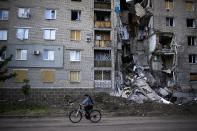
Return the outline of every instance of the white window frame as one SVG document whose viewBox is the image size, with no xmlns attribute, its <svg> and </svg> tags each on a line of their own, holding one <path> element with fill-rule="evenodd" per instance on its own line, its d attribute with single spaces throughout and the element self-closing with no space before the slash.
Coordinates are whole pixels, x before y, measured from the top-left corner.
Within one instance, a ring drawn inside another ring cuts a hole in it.
<svg viewBox="0 0 197 131">
<path fill-rule="evenodd" d="M 30 16 L 30 8 L 18 8 L 18 17 L 21 18 L 29 18 Z"/>
<path fill-rule="evenodd" d="M 44 49 L 43 54 L 43 60 L 52 61 L 56 60 L 55 59 L 55 51 L 53 50 L 48 49 Z M 47 58 L 45 58 L 45 52 L 49 52 L 47 54 Z"/>
<path fill-rule="evenodd" d="M 55 40 L 56 38 L 56 29 L 44 29 L 44 33 L 43 38 L 46 40 Z M 47 34 L 48 31 L 49 34 Z"/>
<path fill-rule="evenodd" d="M 0 41 L 7 40 L 8 31 L 6 30 L 0 30 Z"/>
<path fill-rule="evenodd" d="M 175 25 L 174 18 L 172 17 L 166 17 L 166 26 L 168 27 L 174 27 Z M 171 26 L 171 20 L 172 22 L 173 25 Z"/>
<path fill-rule="evenodd" d="M 27 49 L 16 49 L 16 60 L 27 60 L 28 50 Z M 20 59 L 18 59 L 18 52 L 20 50 L 20 53 L 21 53 L 21 58 Z M 25 57 L 23 58 L 23 55 L 25 55 Z M 23 53 L 25 53 L 23 54 Z M 26 54 L 26 55 L 25 54 Z"/>
<path fill-rule="evenodd" d="M 0 20 L 8 20 L 9 15 L 9 11 L 7 10 L 0 10 L 1 14 Z"/>
<path fill-rule="evenodd" d="M 195 19 L 190 18 L 192 19 L 189 18 L 185 21 L 187 22 L 187 20 L 193 20 L 192 23 L 193 21 L 192 27 L 186 27 L 189 28 L 195 28 L 196 27 L 195 23 Z M 186 24 L 187 24 L 188 23 L 186 23 Z"/>
<path fill-rule="evenodd" d="M 6 52 L 5 50 L 2 54 L 2 56 L 0 56 L 0 61 L 4 61 L 6 58 Z"/>
<path fill-rule="evenodd" d="M 69 73 L 70 77 L 70 82 L 80 82 L 81 78 L 81 71 L 74 70 L 70 71 L 70 75 Z M 71 78 L 71 72 L 77 72 L 77 80 L 76 81 L 72 81 Z M 78 76 L 79 76 L 80 77 L 78 77 Z M 79 78 L 79 81 L 78 79 Z"/>
<path fill-rule="evenodd" d="M 190 62 L 189 60 L 189 64 L 196 64 L 197 62 L 197 55 L 193 54 L 190 54 L 189 57 L 191 56 L 192 57 L 192 61 Z"/>
<path fill-rule="evenodd" d="M 56 18 L 56 10 L 54 9 L 46 9 L 45 12 L 45 19 L 51 20 L 55 20 Z M 55 12 L 54 17 L 54 19 L 52 15 L 54 14 L 52 12 L 54 11 Z"/>
<path fill-rule="evenodd" d="M 79 10 L 71 10 L 71 20 L 74 21 L 81 21 L 81 11 Z M 77 19 L 76 20 L 72 20 L 72 14 L 73 12 L 77 12 Z"/>
<path fill-rule="evenodd" d="M 168 8 L 165 8 L 169 10 L 169 9 L 173 9 L 171 8 L 170 7 L 170 0 L 169 0 L 165 0 L 165 3 L 167 1 L 168 4 Z M 173 6 L 174 9 L 174 0 L 172 0 Z"/>
<path fill-rule="evenodd" d="M 77 50 L 71 50 L 70 53 L 70 61 L 73 62 L 77 62 L 81 61 L 81 51 Z"/>
<path fill-rule="evenodd" d="M 188 36 L 188 46 L 195 46 L 196 44 L 196 37 L 194 36 Z M 191 43 L 189 45 L 189 38 L 190 40 Z M 194 43 L 193 44 L 193 42 L 194 42 Z"/>
<path fill-rule="evenodd" d="M 22 28 L 17 28 L 16 37 L 17 39 L 22 40 L 27 40 L 29 35 L 29 30 L 30 29 L 26 28 L 20 27 Z"/>
</svg>

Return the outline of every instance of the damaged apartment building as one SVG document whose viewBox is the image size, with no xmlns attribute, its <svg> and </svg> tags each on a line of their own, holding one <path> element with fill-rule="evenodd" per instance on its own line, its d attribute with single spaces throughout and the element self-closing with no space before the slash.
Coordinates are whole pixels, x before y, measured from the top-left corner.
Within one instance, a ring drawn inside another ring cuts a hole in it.
<svg viewBox="0 0 197 131">
<path fill-rule="evenodd" d="M 16 72 L 17 76 L 4 82 L 0 83 L 0 87 L 11 88 L 20 87 L 24 84 L 23 79 L 29 79 L 30 81 L 31 88 L 46 88 L 44 89 L 55 88 L 102 89 L 114 89 L 115 73 L 115 54 L 117 39 L 117 31 L 115 30 L 117 13 L 115 13 L 115 0 L 13 0 L 0 0 L 0 46 L 7 45 L 7 49 L 5 57 L 13 53 L 13 58 L 8 64 L 10 72 Z M 3 56 L 0 60 L 4 60 Z"/>
<path fill-rule="evenodd" d="M 184 92 L 195 92 L 197 89 L 197 43 L 196 39 L 197 35 L 196 21 L 197 17 L 197 5 L 196 0 L 121 0 L 120 5 L 120 26 L 119 37 L 118 42 L 122 44 L 122 66 L 123 78 L 126 82 L 126 79 L 131 79 L 135 77 L 145 77 L 151 87 L 166 87 L 172 90 L 177 89 L 177 88 Z"/>
</svg>

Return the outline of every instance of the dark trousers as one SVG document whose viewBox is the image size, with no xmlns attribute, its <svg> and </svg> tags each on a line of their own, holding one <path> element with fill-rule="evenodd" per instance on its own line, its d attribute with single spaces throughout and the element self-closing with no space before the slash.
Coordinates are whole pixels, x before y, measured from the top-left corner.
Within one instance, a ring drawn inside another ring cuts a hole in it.
<svg viewBox="0 0 197 131">
<path fill-rule="evenodd" d="M 90 112 L 93 108 L 93 106 L 89 105 L 87 106 L 85 106 L 84 109 L 87 115 L 89 115 Z"/>
</svg>

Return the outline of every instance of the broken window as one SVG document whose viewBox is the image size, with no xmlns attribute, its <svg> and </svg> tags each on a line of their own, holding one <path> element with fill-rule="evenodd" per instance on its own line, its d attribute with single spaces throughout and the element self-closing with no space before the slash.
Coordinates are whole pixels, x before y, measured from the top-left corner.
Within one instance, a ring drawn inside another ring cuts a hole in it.
<svg viewBox="0 0 197 131">
<path fill-rule="evenodd" d="M 55 40 L 55 38 L 56 30 L 54 29 L 45 29 L 44 32 L 44 39 L 47 40 Z"/>
<path fill-rule="evenodd" d="M 52 9 L 46 9 L 45 14 L 45 19 L 56 19 L 56 10 Z"/>
<path fill-rule="evenodd" d="M 170 17 L 166 17 L 166 26 L 171 27 L 175 26 L 174 25 L 174 18 Z"/>
<path fill-rule="evenodd" d="M 42 82 L 54 82 L 55 78 L 55 71 L 53 70 L 43 70 L 42 73 Z"/>
<path fill-rule="evenodd" d="M 190 73 L 190 81 L 197 81 L 197 73 Z"/>
<path fill-rule="evenodd" d="M 94 57 L 94 58 L 95 64 L 94 62 L 95 67 L 111 67 L 111 51 L 109 50 L 95 50 Z"/>
<path fill-rule="evenodd" d="M 29 29 L 25 28 L 19 28 L 17 29 L 16 38 L 18 38 L 20 40 L 28 39 Z"/>
<path fill-rule="evenodd" d="M 44 60 L 54 60 L 54 51 L 50 50 L 44 50 L 43 57 Z"/>
<path fill-rule="evenodd" d="M 0 20 L 8 20 L 8 10 L 0 10 Z"/>
<path fill-rule="evenodd" d="M 70 61 L 80 61 L 80 51 L 70 51 Z"/>
<path fill-rule="evenodd" d="M 188 36 L 188 44 L 189 46 L 193 46 L 196 45 L 196 37 L 192 36 Z"/>
<path fill-rule="evenodd" d="M 20 70 L 16 69 L 18 70 L 14 70 L 12 71 L 16 73 L 16 76 L 14 78 L 14 82 L 24 82 L 24 79 L 27 79 L 27 71 L 29 70 L 23 70 L 25 69 L 21 70 L 23 69 Z"/>
<path fill-rule="evenodd" d="M 81 32 L 77 30 L 71 30 L 71 40 L 80 40 L 81 38 Z"/>
<path fill-rule="evenodd" d="M 16 60 L 27 60 L 27 50 L 21 49 L 17 49 L 16 54 Z"/>
<path fill-rule="evenodd" d="M 165 0 L 165 8 L 168 9 L 172 9 L 173 7 L 173 0 Z"/>
<path fill-rule="evenodd" d="M 94 73 L 94 80 L 111 80 L 111 71 L 109 70 L 95 70 Z"/>
<path fill-rule="evenodd" d="M 21 18 L 29 18 L 30 14 L 30 8 L 19 8 L 18 11 L 18 17 Z"/>
<path fill-rule="evenodd" d="M 195 28 L 195 20 L 193 19 L 187 19 L 187 27 L 194 28 Z"/>
<path fill-rule="evenodd" d="M 5 30 L 0 30 L 0 40 L 7 40 L 7 32 L 9 31 Z"/>
<path fill-rule="evenodd" d="M 190 10 L 190 11 L 194 10 L 193 2 L 191 1 L 186 1 L 186 10 Z"/>
<path fill-rule="evenodd" d="M 73 82 L 80 82 L 80 71 L 70 71 L 70 81 Z"/>
<path fill-rule="evenodd" d="M 160 45 L 158 45 L 163 47 L 162 48 L 163 50 L 168 49 L 170 49 L 172 39 L 172 35 L 165 34 L 167 35 L 163 34 L 165 35 L 160 35 L 159 37 L 159 41 Z M 161 47 L 159 47 L 159 48 L 160 48 Z"/>
<path fill-rule="evenodd" d="M 80 21 L 81 19 L 81 11 L 76 11 L 72 10 L 71 13 L 71 20 L 76 20 Z"/>
<path fill-rule="evenodd" d="M 189 63 L 192 64 L 196 63 L 196 58 L 197 58 L 195 54 L 190 54 L 189 57 Z"/>
</svg>

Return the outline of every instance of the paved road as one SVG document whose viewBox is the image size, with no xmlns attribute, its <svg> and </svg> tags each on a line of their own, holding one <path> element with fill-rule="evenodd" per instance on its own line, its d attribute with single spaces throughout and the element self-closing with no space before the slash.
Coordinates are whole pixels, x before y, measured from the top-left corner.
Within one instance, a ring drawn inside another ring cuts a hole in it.
<svg viewBox="0 0 197 131">
<path fill-rule="evenodd" d="M 78 124 L 74 124 L 70 122 L 67 118 L 59 117 L 51 118 L 53 117 L 45 118 L 12 118 L 1 118 L 0 116 L 0 131 L 177 131 L 197 131 L 197 118 L 195 117 L 109 117 L 103 118 L 100 122 L 95 124 L 88 121 L 84 119 Z"/>
</svg>

